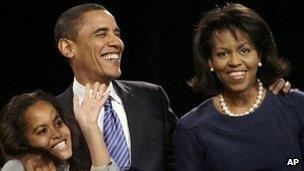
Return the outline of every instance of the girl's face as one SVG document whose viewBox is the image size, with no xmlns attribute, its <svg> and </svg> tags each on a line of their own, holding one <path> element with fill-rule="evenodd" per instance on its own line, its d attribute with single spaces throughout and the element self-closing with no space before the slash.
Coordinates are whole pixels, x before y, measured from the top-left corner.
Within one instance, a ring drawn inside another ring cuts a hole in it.
<svg viewBox="0 0 304 171">
<path fill-rule="evenodd" d="M 66 160 L 72 156 L 72 147 L 70 131 L 68 127 L 64 124 L 56 110 L 51 104 L 45 101 L 39 100 L 25 112 L 24 117 L 27 127 L 25 131 L 25 138 L 30 146 L 35 147 L 43 148 L 47 150 L 62 160 Z"/>
</svg>

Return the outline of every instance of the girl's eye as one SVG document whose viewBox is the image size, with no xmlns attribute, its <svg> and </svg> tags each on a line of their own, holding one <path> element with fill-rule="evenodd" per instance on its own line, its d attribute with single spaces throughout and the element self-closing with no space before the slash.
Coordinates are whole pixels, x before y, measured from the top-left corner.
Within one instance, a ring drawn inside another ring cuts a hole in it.
<svg viewBox="0 0 304 171">
<path fill-rule="evenodd" d="M 60 128 L 63 124 L 63 121 L 59 118 L 56 122 L 56 124 L 55 122 L 56 127 Z"/>
<path fill-rule="evenodd" d="M 48 131 L 47 128 L 41 128 L 37 133 L 37 134 L 42 136 L 47 134 Z"/>
</svg>

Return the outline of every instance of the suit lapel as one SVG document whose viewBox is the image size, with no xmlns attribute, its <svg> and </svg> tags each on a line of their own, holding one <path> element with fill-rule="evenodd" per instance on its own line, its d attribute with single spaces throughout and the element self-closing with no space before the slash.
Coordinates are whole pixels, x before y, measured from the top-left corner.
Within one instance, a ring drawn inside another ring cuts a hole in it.
<svg viewBox="0 0 304 171">
<path fill-rule="evenodd" d="M 143 106 L 138 106 L 139 102 L 136 100 L 139 100 L 134 97 L 134 92 L 132 92 L 131 88 L 119 81 L 114 80 L 116 81 L 113 81 L 113 85 L 115 89 L 120 97 L 123 103 L 126 114 L 127 119 L 128 121 L 128 125 L 130 133 L 131 145 L 131 161 L 132 167 L 136 167 L 137 164 L 139 160 L 142 141 L 142 137 L 144 134 L 143 129 L 144 121 L 146 121 L 145 116 L 145 112 Z M 65 92 L 57 97 L 67 113 L 74 118 L 73 107 L 73 95 L 72 84 Z"/>
<path fill-rule="evenodd" d="M 73 92 L 72 85 L 74 84 L 71 84 L 62 94 L 56 97 L 58 101 L 59 101 L 61 105 L 68 114 L 74 116 L 73 107 Z"/>
<path fill-rule="evenodd" d="M 132 91 L 129 87 L 127 87 L 122 83 L 118 81 L 113 81 L 113 84 L 123 103 L 127 118 L 130 133 L 131 145 L 131 163 L 133 167 L 134 167 L 137 162 L 139 158 L 140 151 L 142 140 L 141 136 L 143 136 L 142 129 L 143 131 L 143 127 L 144 121 L 143 123 L 144 118 L 141 117 L 144 117 L 141 113 L 140 109 Z"/>
</svg>

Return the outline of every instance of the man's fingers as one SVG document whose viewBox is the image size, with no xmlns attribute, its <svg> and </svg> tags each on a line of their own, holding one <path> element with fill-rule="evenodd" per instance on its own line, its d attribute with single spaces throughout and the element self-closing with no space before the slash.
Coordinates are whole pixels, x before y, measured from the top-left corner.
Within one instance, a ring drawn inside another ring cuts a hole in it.
<svg viewBox="0 0 304 171">
<path fill-rule="evenodd" d="M 275 83 L 271 85 L 268 87 L 269 90 L 272 91 L 274 87 L 274 85 Z"/>
<path fill-rule="evenodd" d="M 286 84 L 285 82 L 283 89 L 281 90 L 285 93 L 289 93 L 291 89 L 291 85 L 290 82 L 286 81 Z"/>
<path fill-rule="evenodd" d="M 273 84 L 273 88 L 271 89 L 272 93 L 276 95 L 277 94 L 282 90 L 285 84 L 285 80 L 281 78 L 279 79 Z"/>
</svg>

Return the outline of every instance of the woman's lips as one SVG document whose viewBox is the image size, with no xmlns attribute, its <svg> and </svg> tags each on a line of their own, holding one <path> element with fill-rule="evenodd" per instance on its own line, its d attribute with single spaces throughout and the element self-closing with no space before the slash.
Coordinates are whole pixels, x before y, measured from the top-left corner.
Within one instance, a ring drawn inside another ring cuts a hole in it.
<svg viewBox="0 0 304 171">
<path fill-rule="evenodd" d="M 240 80 L 244 78 L 246 74 L 246 71 L 229 71 L 231 72 L 227 72 L 227 74 L 231 79 L 236 80 Z"/>
</svg>

